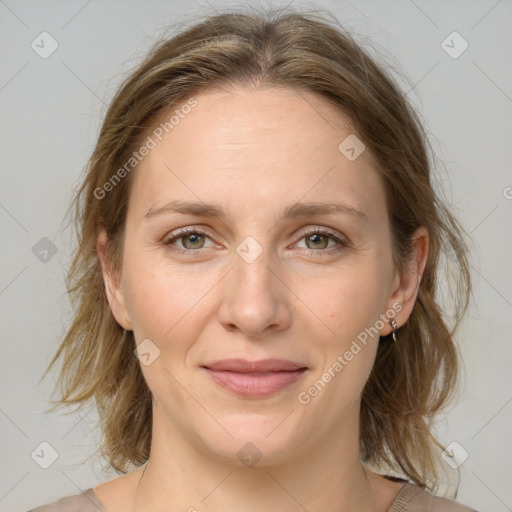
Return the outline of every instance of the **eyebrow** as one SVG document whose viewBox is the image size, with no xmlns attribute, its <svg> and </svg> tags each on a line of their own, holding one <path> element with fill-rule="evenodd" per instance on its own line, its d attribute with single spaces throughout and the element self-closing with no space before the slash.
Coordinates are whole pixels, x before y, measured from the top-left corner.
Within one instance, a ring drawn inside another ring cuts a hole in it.
<svg viewBox="0 0 512 512">
<path fill-rule="evenodd" d="M 280 219 L 296 218 L 300 218 L 317 215 L 324 215 L 341 214 L 353 216 L 364 220 L 368 219 L 367 215 L 363 212 L 347 204 L 339 202 L 332 202 L 322 203 L 318 202 L 302 203 L 297 202 L 286 207 Z M 198 202 L 179 200 L 175 200 L 157 208 L 153 207 L 145 214 L 144 218 L 148 219 L 159 215 L 171 213 L 178 213 L 191 215 L 201 217 L 213 217 L 221 219 L 225 219 L 226 215 L 221 205 L 210 203 Z"/>
</svg>

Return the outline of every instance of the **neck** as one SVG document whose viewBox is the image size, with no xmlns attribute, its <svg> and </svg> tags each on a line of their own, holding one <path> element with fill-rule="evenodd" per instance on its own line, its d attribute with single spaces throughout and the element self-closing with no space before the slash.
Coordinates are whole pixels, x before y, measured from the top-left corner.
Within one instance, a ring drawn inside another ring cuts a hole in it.
<svg viewBox="0 0 512 512">
<path fill-rule="evenodd" d="M 302 451 L 284 463 L 264 463 L 264 457 L 252 467 L 246 467 L 237 460 L 223 460 L 207 449 L 200 450 L 197 443 L 191 442 L 167 424 L 162 429 L 163 419 L 154 408 L 153 436 L 151 454 L 136 488 L 134 512 L 167 512 L 172 504 L 172 509 L 194 512 L 212 512 L 222 510 L 236 510 L 240 512 L 254 512 L 263 510 L 267 512 L 336 510 L 342 512 L 381 511 L 387 508 L 377 507 L 376 489 L 381 478 L 367 470 L 360 462 L 358 430 L 358 423 L 351 425 L 342 425 L 342 431 L 336 441 L 321 439 L 306 451 Z"/>
</svg>

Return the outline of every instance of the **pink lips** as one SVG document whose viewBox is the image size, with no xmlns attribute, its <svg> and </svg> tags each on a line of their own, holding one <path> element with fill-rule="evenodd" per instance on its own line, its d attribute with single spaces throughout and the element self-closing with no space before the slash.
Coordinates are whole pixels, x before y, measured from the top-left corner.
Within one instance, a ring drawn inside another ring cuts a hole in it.
<svg viewBox="0 0 512 512">
<path fill-rule="evenodd" d="M 218 385 L 239 395 L 249 398 L 261 398 L 269 396 L 294 383 L 302 376 L 307 369 L 304 365 L 285 360 L 271 359 L 256 361 L 250 361 L 239 359 L 230 359 L 212 363 L 202 367 Z"/>
</svg>

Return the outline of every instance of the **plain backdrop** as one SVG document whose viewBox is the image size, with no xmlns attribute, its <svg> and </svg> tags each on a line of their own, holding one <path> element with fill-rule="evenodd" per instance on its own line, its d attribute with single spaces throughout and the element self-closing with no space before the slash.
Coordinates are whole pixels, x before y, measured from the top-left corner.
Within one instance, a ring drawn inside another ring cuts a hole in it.
<svg viewBox="0 0 512 512">
<path fill-rule="evenodd" d="M 37 384 L 63 334 L 71 314 L 63 276 L 71 258 L 72 232 L 64 217 L 71 196 L 94 145 L 105 108 L 125 73 L 138 63 L 159 33 L 188 14 L 226 8 L 230 3 L 218 1 L 182 3 L 175 0 L 127 1 L 74 0 L 65 2 L 0 0 L 0 68 L 1 150 L 0 219 L 1 230 L 0 309 L 2 332 L 0 381 L 1 389 L 0 414 L 0 511 L 22 512 L 117 476 L 112 472 L 101 472 L 101 461 L 91 457 L 99 440 L 94 410 L 80 414 L 46 413 L 56 373 Z M 313 4 L 289 2 L 295 7 L 320 7 L 331 11 L 371 52 L 370 45 L 404 75 L 399 80 L 423 119 L 441 164 L 439 175 L 452 206 L 475 243 L 471 256 L 475 290 L 470 309 L 457 341 L 464 360 L 464 379 L 458 403 L 440 418 L 437 429 L 443 443 L 451 444 L 460 468 L 459 500 L 483 511 L 503 512 L 512 510 L 512 389 L 511 369 L 512 257 L 511 244 L 512 176 L 512 3 L 508 0 L 455 1 L 369 0 L 349 2 L 324 0 Z"/>
</svg>

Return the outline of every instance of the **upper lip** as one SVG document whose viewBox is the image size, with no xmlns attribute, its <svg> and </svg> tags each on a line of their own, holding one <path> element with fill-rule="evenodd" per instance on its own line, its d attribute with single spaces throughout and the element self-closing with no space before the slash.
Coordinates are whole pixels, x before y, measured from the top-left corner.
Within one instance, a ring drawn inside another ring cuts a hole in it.
<svg viewBox="0 0 512 512">
<path fill-rule="evenodd" d="M 287 360 L 277 359 L 268 359 L 256 361 L 253 361 L 241 359 L 227 359 L 225 360 L 221 360 L 204 365 L 202 367 L 217 371 L 229 371 L 242 373 L 282 371 L 291 371 L 308 368 L 305 365 Z"/>
</svg>

